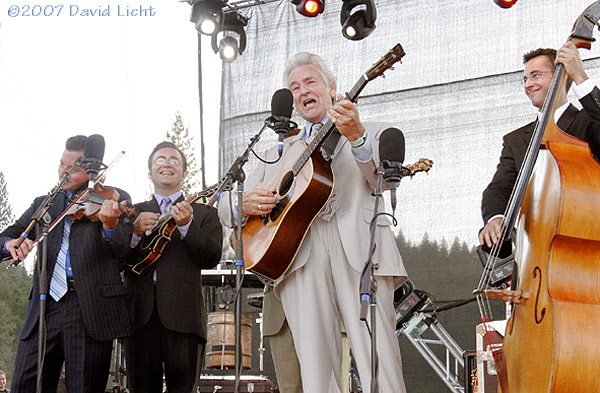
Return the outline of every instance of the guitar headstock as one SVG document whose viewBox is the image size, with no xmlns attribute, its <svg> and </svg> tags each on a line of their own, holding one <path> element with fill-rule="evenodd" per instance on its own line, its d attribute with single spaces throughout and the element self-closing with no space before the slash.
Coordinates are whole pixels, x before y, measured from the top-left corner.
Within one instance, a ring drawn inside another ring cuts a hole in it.
<svg viewBox="0 0 600 393">
<path fill-rule="evenodd" d="M 366 72 L 367 79 L 370 81 L 378 77 L 383 74 L 386 70 L 390 69 L 395 63 L 399 61 L 405 56 L 405 52 L 400 44 L 396 44 L 393 48 L 376 63 Z"/>
<path fill-rule="evenodd" d="M 428 172 L 431 168 L 433 164 L 433 161 L 429 159 L 424 158 L 420 158 L 418 161 L 413 164 L 410 164 L 406 166 L 410 171 L 410 175 L 411 177 L 418 172 Z"/>
</svg>

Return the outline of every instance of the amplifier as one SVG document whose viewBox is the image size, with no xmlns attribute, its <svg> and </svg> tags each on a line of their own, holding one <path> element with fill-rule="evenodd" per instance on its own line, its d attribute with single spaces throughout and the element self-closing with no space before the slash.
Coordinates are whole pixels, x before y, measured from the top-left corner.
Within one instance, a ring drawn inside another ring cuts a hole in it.
<svg viewBox="0 0 600 393">
<path fill-rule="evenodd" d="M 235 376 L 201 376 L 199 381 L 198 392 L 201 393 L 234 393 L 235 383 Z M 264 377 L 243 375 L 240 379 L 240 393 L 270 393 L 275 391 L 272 382 Z"/>
</svg>

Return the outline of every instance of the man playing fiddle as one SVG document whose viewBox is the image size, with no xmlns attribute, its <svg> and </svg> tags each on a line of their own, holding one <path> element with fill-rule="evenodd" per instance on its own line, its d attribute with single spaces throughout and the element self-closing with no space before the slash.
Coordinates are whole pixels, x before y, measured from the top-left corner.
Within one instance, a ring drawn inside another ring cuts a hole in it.
<svg viewBox="0 0 600 393">
<path fill-rule="evenodd" d="M 65 365 L 67 390 L 71 393 L 105 392 L 110 365 L 113 339 L 131 334 L 132 326 L 127 309 L 127 293 L 119 272 L 120 261 L 129 250 L 128 236 L 130 224 L 126 216 L 120 216 L 119 202 L 105 199 L 99 211 L 99 221 L 92 221 L 85 217 L 72 222 L 67 216 L 49 234 L 47 241 L 47 259 L 49 287 L 43 292 L 48 293 L 46 304 L 46 343 L 42 382 L 42 392 L 55 392 L 63 365 Z M 38 348 L 38 321 L 40 313 L 39 260 L 34 271 L 33 284 L 23 326 L 20 333 L 12 385 L 13 393 L 36 392 Z M 48 211 L 53 222 L 62 213 L 73 195 L 87 187 L 89 178 L 85 169 L 76 162 L 82 157 L 87 136 L 78 135 L 67 139 L 58 170 L 60 179 L 76 165 L 63 188 L 65 192 L 57 195 Z M 1 256 L 16 258 L 22 261 L 32 249 L 32 242 L 37 236 L 33 230 L 19 248 L 15 247 L 16 240 L 26 228 L 45 197 L 41 196 L 35 199 L 30 207 L 19 219 L 0 234 Z M 118 190 L 122 201 L 130 197 L 124 191 Z"/>
<path fill-rule="evenodd" d="M 554 121 L 561 130 L 589 143 L 592 152 L 596 158 L 600 157 L 600 90 L 586 74 L 577 48 L 572 42 L 568 42 L 557 51 L 553 49 L 536 49 L 523 56 L 525 67 L 523 80 L 525 93 L 535 107 L 541 110 L 553 77 L 555 66 L 562 63 L 569 78 L 564 90 L 559 92 Z M 498 166 L 492 180 L 483 193 L 481 207 L 483 220 L 485 225 L 479 235 L 480 244 L 492 247 L 498 240 L 502 231 L 503 215 L 514 186 L 536 123 L 534 121 L 504 136 L 503 148 Z M 574 81 L 573 91 L 584 109 L 579 110 L 567 101 L 567 91 Z"/>
<path fill-rule="evenodd" d="M 215 209 L 207 205 L 197 203 L 191 204 L 185 201 L 181 189 L 187 166 L 186 158 L 173 142 L 161 142 L 153 150 L 148 159 L 149 176 L 153 184 L 155 193 L 152 199 L 135 205 L 138 216 L 134 224 L 130 247 L 135 248 L 145 233 L 154 228 L 161 213 L 169 213 L 176 226 L 159 259 L 139 274 L 129 268 L 125 269 L 125 281 L 131 295 L 130 308 L 134 321 L 135 333 L 125 340 L 128 382 L 131 393 L 157 393 L 163 391 L 163 364 L 167 388 L 170 393 L 190 393 L 197 380 L 197 371 L 199 347 L 206 342 L 206 319 L 201 288 L 201 270 L 215 267 L 220 260 L 222 244 L 222 229 Z M 132 251 L 130 265 L 135 265 L 137 253 Z"/>
</svg>

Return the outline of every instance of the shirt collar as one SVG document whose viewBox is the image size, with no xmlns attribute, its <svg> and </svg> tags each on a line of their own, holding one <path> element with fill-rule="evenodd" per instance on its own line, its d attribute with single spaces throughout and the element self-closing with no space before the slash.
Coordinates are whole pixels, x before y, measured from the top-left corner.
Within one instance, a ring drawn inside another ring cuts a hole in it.
<svg viewBox="0 0 600 393">
<path fill-rule="evenodd" d="M 167 197 L 164 197 L 156 193 L 154 193 L 154 197 L 158 204 L 160 206 L 163 199 L 168 198 L 170 199 L 173 204 L 182 194 L 182 191 L 180 190 L 172 194 Z"/>
<path fill-rule="evenodd" d="M 556 124 L 567 109 L 569 107 L 570 103 L 568 100 L 567 102 L 555 110 L 554 117 L 554 121 Z M 542 112 L 538 111 L 537 115 L 538 119 L 538 121 L 541 120 Z"/>
</svg>

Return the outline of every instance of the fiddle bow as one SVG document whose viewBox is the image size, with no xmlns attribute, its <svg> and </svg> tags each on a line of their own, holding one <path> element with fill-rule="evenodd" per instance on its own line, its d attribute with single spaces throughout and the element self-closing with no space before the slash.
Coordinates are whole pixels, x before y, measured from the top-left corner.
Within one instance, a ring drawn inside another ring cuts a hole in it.
<svg viewBox="0 0 600 393">
<path fill-rule="evenodd" d="M 98 174 L 94 181 L 92 191 L 88 188 L 83 190 L 73 198 L 62 213 L 52 222 L 48 228 L 48 234 L 66 217 L 74 219 L 79 219 L 85 215 L 90 216 L 93 221 L 94 213 L 98 213 L 98 208 L 108 196 L 118 198 L 118 192 L 112 188 L 103 187 L 102 182 L 106 174 L 120 159 L 126 153 L 122 150 L 113 161 Z M 15 247 L 18 248 L 28 236 L 28 234 L 35 224 L 38 214 L 53 200 L 55 195 L 62 190 L 63 186 L 69 178 L 72 171 L 82 163 L 80 162 L 77 166 L 73 166 L 70 171 L 63 176 L 59 183 L 42 203 L 30 223 L 17 240 Z M 119 204 L 120 210 L 131 217 L 135 217 L 135 210 Z M 7 268 L 14 266 L 19 264 L 19 258 L 6 257 L 0 262 L 11 261 Z M 33 242 L 32 247 L 36 247 L 44 235 L 42 234 L 37 237 Z"/>
</svg>

